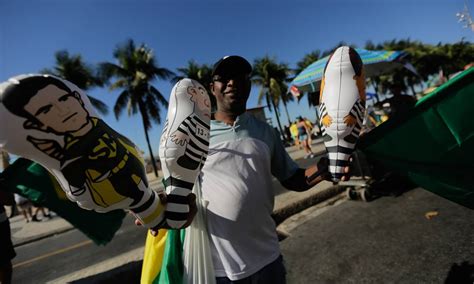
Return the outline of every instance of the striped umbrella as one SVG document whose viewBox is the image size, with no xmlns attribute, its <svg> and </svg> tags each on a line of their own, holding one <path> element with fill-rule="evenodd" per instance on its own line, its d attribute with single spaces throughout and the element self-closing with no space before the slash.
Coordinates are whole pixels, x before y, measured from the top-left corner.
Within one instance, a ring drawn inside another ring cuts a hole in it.
<svg viewBox="0 0 474 284">
<path fill-rule="evenodd" d="M 365 72 L 366 77 L 376 76 L 402 66 L 405 64 L 402 60 L 408 53 L 401 51 L 386 51 L 382 50 L 378 51 L 373 51 L 356 48 L 356 50 L 360 56 L 364 64 Z M 319 90 L 320 86 L 320 82 L 322 78 L 325 66 L 329 57 L 327 56 L 314 62 L 306 68 L 294 78 L 290 85 L 292 86 L 296 86 L 300 92 L 315 92 Z"/>
</svg>

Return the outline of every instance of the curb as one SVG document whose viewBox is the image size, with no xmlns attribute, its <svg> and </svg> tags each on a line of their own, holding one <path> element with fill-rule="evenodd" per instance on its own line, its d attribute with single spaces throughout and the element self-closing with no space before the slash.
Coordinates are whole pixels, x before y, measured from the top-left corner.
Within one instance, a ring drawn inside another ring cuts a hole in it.
<svg viewBox="0 0 474 284">
<path fill-rule="evenodd" d="M 301 226 L 309 220 L 314 218 L 318 215 L 330 209 L 330 207 L 347 199 L 347 195 L 344 193 L 340 193 L 320 202 L 289 217 L 277 226 L 277 232 L 280 242 L 292 236 L 291 235 L 293 230 L 298 227 Z"/>
<path fill-rule="evenodd" d="M 71 226 L 71 227 L 64 228 L 49 232 L 39 235 L 37 235 L 24 239 L 14 243 L 13 246 L 14 248 L 18 247 L 34 242 L 53 236 L 59 234 L 65 233 L 69 231 L 74 230 L 75 228 Z"/>
<path fill-rule="evenodd" d="M 94 275 L 75 280 L 67 283 L 83 284 L 102 283 L 138 283 L 141 276 L 142 261 L 133 261 L 122 265 L 109 271 L 107 271 Z"/>
<path fill-rule="evenodd" d="M 333 185 L 310 196 L 301 200 L 294 202 L 274 211 L 272 214 L 272 216 L 277 226 L 283 222 L 290 217 L 304 210 L 317 204 L 325 201 L 343 192 L 344 188 L 337 185 Z"/>
<path fill-rule="evenodd" d="M 272 216 L 275 221 L 277 226 L 284 222 L 287 219 L 313 206 L 324 202 L 340 194 L 344 191 L 344 187 L 336 185 L 333 185 L 306 198 L 292 203 L 277 210 L 272 213 Z M 141 275 L 142 261 L 133 261 L 111 270 L 103 272 L 99 274 L 90 276 L 73 281 L 72 283 L 109 283 L 122 282 L 124 278 L 133 282 L 138 282 Z M 279 235 L 279 241 L 283 240 L 285 232 L 277 232 Z M 132 279 L 132 278 L 138 276 L 138 279 Z"/>
</svg>

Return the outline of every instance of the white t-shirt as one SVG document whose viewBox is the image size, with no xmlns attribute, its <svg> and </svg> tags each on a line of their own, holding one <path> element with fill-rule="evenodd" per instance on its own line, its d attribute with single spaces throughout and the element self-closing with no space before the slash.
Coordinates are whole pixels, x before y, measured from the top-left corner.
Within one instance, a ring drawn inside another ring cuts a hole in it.
<svg viewBox="0 0 474 284">
<path fill-rule="evenodd" d="M 210 147 L 207 159 L 201 174 L 203 198 L 209 201 L 207 218 L 211 244 L 211 250 L 216 277 L 227 277 L 232 280 L 237 280 L 250 276 L 278 258 L 280 251 L 275 225 L 271 215 L 274 204 L 274 192 L 272 184 L 272 175 L 282 181 L 292 176 L 298 168 L 296 164 L 289 156 L 282 145 L 276 132 L 267 124 L 244 112 L 236 121 L 232 127 L 220 122 L 211 121 Z"/>
</svg>

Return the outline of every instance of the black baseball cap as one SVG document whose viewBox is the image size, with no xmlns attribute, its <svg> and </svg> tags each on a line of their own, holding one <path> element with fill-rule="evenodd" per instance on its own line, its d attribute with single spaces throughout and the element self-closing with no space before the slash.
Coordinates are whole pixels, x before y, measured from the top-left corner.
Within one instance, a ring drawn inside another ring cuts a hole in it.
<svg viewBox="0 0 474 284">
<path fill-rule="evenodd" d="M 217 75 L 240 74 L 250 74 L 252 71 L 252 67 L 250 63 L 244 58 L 240 56 L 234 55 L 226 56 L 217 61 L 214 65 L 212 73 L 212 76 Z"/>
</svg>

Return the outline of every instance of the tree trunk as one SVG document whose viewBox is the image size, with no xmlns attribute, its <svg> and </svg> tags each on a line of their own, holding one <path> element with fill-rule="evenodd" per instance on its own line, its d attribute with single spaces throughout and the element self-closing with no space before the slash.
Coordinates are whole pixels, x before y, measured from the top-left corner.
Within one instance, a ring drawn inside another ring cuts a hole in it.
<svg viewBox="0 0 474 284">
<path fill-rule="evenodd" d="M 316 119 L 315 121 L 318 125 L 319 123 L 320 118 L 319 115 L 319 111 L 317 106 L 314 107 L 315 111 L 315 115 Z"/>
<path fill-rule="evenodd" d="M 145 124 L 145 120 L 143 118 L 143 113 L 142 115 L 142 119 L 145 135 L 147 143 L 149 149 L 150 157 L 152 164 L 154 172 L 156 177 L 158 177 L 158 173 L 155 159 L 150 142 L 148 132 Z"/>
<path fill-rule="evenodd" d="M 281 123 L 279 118 L 279 114 L 274 101 L 270 95 L 270 99 L 272 103 L 273 107 L 274 111 L 275 109 L 275 114 L 277 121 L 280 133 L 280 137 L 281 136 L 285 137 L 285 135 L 281 126 Z"/>
<path fill-rule="evenodd" d="M 286 101 L 283 99 L 282 99 L 286 113 L 288 121 L 288 126 L 291 126 L 291 122 L 289 114 L 287 107 Z"/>
</svg>

